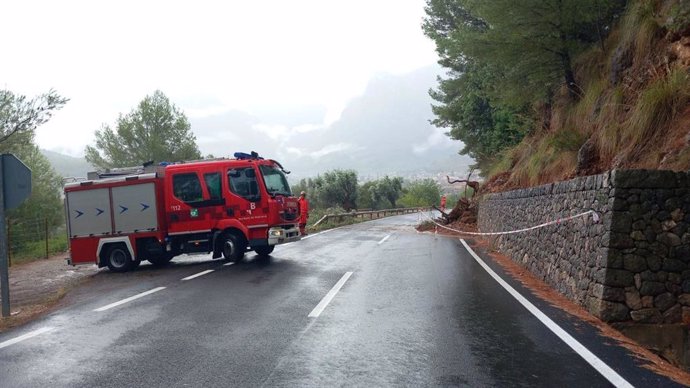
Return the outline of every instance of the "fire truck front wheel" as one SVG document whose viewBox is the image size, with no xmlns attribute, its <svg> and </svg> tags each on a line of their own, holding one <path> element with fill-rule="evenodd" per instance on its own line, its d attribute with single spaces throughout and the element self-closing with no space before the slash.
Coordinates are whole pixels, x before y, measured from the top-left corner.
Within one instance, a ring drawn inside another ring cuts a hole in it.
<svg viewBox="0 0 690 388">
<path fill-rule="evenodd" d="M 268 245 L 266 246 L 259 246 L 254 248 L 255 253 L 261 257 L 265 257 L 270 255 L 273 251 L 275 247 L 274 245 Z"/>
<path fill-rule="evenodd" d="M 129 252 L 124 244 L 111 244 L 108 248 L 105 254 L 106 263 L 110 270 L 114 272 L 126 272 L 134 267 L 134 263 Z"/>
<path fill-rule="evenodd" d="M 236 233 L 229 232 L 224 235 L 222 250 L 223 256 L 228 260 L 232 262 L 236 262 L 241 260 L 244 256 L 245 252 L 247 248 L 247 245 L 243 238 L 237 235 Z"/>
</svg>

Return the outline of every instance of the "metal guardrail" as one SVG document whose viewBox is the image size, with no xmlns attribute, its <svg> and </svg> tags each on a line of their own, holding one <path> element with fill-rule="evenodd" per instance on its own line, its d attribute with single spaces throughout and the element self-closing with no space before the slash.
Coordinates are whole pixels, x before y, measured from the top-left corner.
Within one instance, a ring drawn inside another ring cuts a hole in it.
<svg viewBox="0 0 690 388">
<path fill-rule="evenodd" d="M 346 217 L 359 218 L 363 219 L 368 217 L 370 219 L 376 219 L 393 215 L 409 214 L 429 210 L 428 206 L 423 208 L 404 208 L 390 209 L 366 211 L 354 212 L 335 214 L 329 214 L 325 215 L 310 227 L 314 227 L 320 224 L 320 223 L 329 219 L 337 219 L 341 222 Z"/>
</svg>

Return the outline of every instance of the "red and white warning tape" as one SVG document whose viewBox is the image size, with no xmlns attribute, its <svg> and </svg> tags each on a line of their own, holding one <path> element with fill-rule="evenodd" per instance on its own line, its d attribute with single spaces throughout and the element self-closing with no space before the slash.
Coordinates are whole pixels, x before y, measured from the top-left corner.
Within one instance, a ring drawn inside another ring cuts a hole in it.
<svg viewBox="0 0 690 388">
<path fill-rule="evenodd" d="M 463 234 L 484 236 L 501 235 L 520 233 L 542 228 L 551 225 L 558 224 L 582 217 L 585 217 L 592 213 L 593 223 L 598 223 L 600 219 L 599 214 L 592 210 L 591 210 L 564 218 L 561 218 L 551 221 L 527 228 L 515 230 L 499 232 L 472 232 L 455 229 L 439 224 L 427 214 L 421 213 L 437 226 L 451 231 L 458 232 Z"/>
</svg>

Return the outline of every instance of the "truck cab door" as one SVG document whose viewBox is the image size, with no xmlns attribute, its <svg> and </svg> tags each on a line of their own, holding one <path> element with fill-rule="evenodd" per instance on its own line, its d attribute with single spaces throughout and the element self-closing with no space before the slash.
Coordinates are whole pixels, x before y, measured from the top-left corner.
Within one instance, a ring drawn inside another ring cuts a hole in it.
<svg viewBox="0 0 690 388">
<path fill-rule="evenodd" d="M 225 201 L 222 196 L 222 181 L 220 172 L 212 172 L 198 173 L 193 171 L 173 173 L 170 183 L 172 195 L 167 196 L 167 209 L 169 230 L 170 234 L 205 232 L 210 231 L 222 212 Z"/>
<path fill-rule="evenodd" d="M 228 204 L 234 217 L 235 217 L 249 228 L 251 235 L 253 230 L 265 229 L 268 225 L 268 202 L 267 195 L 261 186 L 257 176 L 257 171 L 252 165 L 244 167 L 238 167 L 227 169 L 228 189 L 229 200 Z M 250 236 L 250 238 L 261 238 L 255 236 Z"/>
</svg>

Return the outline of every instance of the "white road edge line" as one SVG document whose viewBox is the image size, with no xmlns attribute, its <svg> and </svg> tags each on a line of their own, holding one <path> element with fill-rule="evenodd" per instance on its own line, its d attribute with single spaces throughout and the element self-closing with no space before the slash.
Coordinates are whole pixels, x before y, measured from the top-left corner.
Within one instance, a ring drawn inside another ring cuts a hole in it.
<svg viewBox="0 0 690 388">
<path fill-rule="evenodd" d="M 336 228 L 332 228 L 334 229 L 330 229 L 319 232 L 313 234 L 309 234 L 305 237 L 304 237 L 300 240 L 305 240 L 310 238 L 316 236 L 327 233 L 333 230 L 338 229 Z"/>
<path fill-rule="evenodd" d="M 44 327 L 25 334 L 15 338 L 0 343 L 0 349 L 4 348 L 17 343 L 37 336 L 44 333 L 54 330 L 54 328 L 50 327 Z"/>
<path fill-rule="evenodd" d="M 209 270 L 203 271 L 199 273 L 181 279 L 181 281 L 186 281 L 205 275 L 213 272 L 216 271 L 211 269 Z"/>
<path fill-rule="evenodd" d="M 228 262 L 230 263 L 223 264 L 223 266 L 230 266 L 236 264 L 233 262 Z"/>
<path fill-rule="evenodd" d="M 167 287 L 158 287 L 153 289 L 133 296 L 110 304 L 93 310 L 95 312 L 101 312 L 118 306 L 140 298 L 154 293 L 162 290 Z"/>
<path fill-rule="evenodd" d="M 388 235 L 383 238 L 383 239 L 378 242 L 378 246 L 379 245 L 383 243 L 392 236 L 391 235 L 391 234 Z"/>
<path fill-rule="evenodd" d="M 634 387 L 630 383 L 621 376 L 590 351 L 553 321 L 506 282 L 487 265 L 471 248 L 464 239 L 459 239 L 467 250 L 473 257 L 487 272 L 492 277 L 507 291 L 531 313 L 564 342 L 579 355 L 605 378 L 616 387 Z"/>
<path fill-rule="evenodd" d="M 314 318 L 319 317 L 322 312 L 327 306 L 335 296 L 350 277 L 354 272 L 346 272 L 327 294 L 311 312 L 308 316 L 310 318 Z"/>
</svg>

